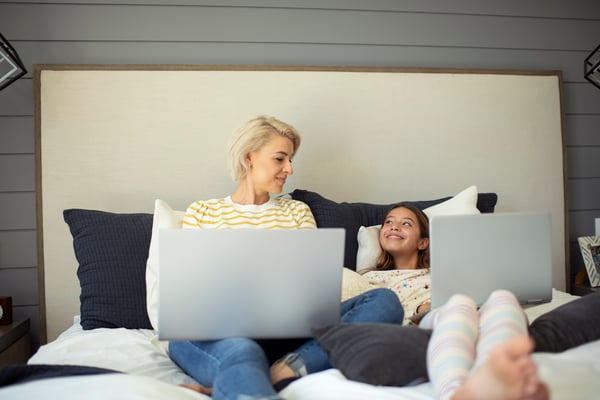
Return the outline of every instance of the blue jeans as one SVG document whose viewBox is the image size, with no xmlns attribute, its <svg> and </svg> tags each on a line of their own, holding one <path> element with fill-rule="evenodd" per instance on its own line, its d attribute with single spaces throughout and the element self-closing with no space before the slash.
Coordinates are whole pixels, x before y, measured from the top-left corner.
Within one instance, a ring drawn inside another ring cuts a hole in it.
<svg viewBox="0 0 600 400">
<path fill-rule="evenodd" d="M 270 399 L 280 399 L 271 383 L 268 359 L 263 349 L 255 340 L 247 338 L 228 338 L 214 341 L 169 342 L 169 351 L 171 359 L 203 386 L 212 387 L 214 400 Z M 404 312 L 396 294 L 389 289 L 375 289 L 343 302 L 341 308 L 341 322 L 346 323 L 378 322 L 395 323 L 402 323 Z M 326 354 L 314 339 L 310 339 L 293 352 L 300 356 L 308 373 L 318 372 L 331 367 Z"/>
</svg>

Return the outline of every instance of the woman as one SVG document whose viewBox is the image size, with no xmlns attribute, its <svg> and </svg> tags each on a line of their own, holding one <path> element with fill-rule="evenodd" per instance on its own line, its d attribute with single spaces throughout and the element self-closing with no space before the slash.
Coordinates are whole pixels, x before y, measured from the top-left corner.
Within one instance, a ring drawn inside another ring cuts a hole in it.
<svg viewBox="0 0 600 400">
<path fill-rule="evenodd" d="M 186 211 L 184 219 L 184 229 L 233 229 L 240 228 L 263 229 L 314 229 L 317 225 L 307 204 L 284 197 L 270 197 L 282 193 L 287 177 L 293 173 L 292 160 L 300 145 L 300 136 L 294 127 L 272 117 L 258 116 L 248 121 L 240 127 L 233 137 L 228 148 L 230 168 L 234 180 L 239 181 L 237 188 L 229 197 L 193 202 Z M 229 338 L 215 341 L 173 342 L 169 344 L 170 357 L 183 369 L 206 388 L 197 390 L 208 392 L 211 387 L 213 399 L 279 399 L 274 384 L 279 387 L 282 382 L 331 367 L 326 354 L 314 340 L 307 341 L 269 367 L 270 361 L 293 349 L 298 341 L 259 341 L 248 338 Z M 342 303 L 342 322 L 379 322 L 400 323 L 403 318 L 403 310 L 396 295 L 386 288 L 370 291 Z"/>
<path fill-rule="evenodd" d="M 493 292 L 483 306 L 479 310 L 473 300 L 463 295 L 455 295 L 445 305 L 430 312 L 429 233 L 427 216 L 419 209 L 411 205 L 402 203 L 393 207 L 387 214 L 381 226 L 379 240 L 383 251 L 377 260 L 377 264 L 365 274 L 371 282 L 393 288 L 401 299 L 405 309 L 413 314 L 412 320 L 418 322 L 424 314 L 420 327 L 433 330 L 427 349 L 427 368 L 437 399 L 497 398 L 502 399 L 543 399 L 548 397 L 547 388 L 538 378 L 535 366 L 529 355 L 534 343 L 529 339 L 527 319 L 519 303 L 511 293 L 503 290 Z"/>
</svg>

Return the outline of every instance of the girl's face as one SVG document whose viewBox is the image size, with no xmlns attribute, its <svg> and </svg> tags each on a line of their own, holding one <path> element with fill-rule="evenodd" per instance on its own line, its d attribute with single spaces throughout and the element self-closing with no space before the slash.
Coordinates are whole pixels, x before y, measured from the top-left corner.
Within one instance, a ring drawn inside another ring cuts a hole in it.
<svg viewBox="0 0 600 400">
<path fill-rule="evenodd" d="M 421 232 L 416 215 L 410 210 L 404 207 L 398 207 L 391 210 L 386 217 L 381 229 L 379 238 L 382 249 L 393 255 L 398 254 L 402 254 L 409 255 L 413 253 L 415 254 L 420 250 L 426 249 L 430 241 L 426 238 L 421 238 Z"/>
<path fill-rule="evenodd" d="M 294 151 L 292 140 L 274 133 L 266 144 L 256 151 L 250 152 L 247 156 L 247 162 L 249 167 L 248 178 L 252 183 L 255 193 L 260 194 L 271 193 L 276 194 L 280 194 L 283 190 L 287 177 L 293 174 L 292 159 Z"/>
</svg>

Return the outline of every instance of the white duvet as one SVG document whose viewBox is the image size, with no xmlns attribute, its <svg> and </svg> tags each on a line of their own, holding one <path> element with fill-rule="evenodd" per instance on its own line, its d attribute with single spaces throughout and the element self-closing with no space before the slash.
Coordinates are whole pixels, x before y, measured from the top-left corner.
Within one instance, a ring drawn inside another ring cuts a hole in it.
<svg viewBox="0 0 600 400">
<path fill-rule="evenodd" d="M 0 389 L 0 400 L 19 399 L 181 399 L 209 400 L 209 397 L 178 386 L 183 383 L 194 383 L 193 379 L 182 372 L 169 358 L 164 348 L 151 330 L 101 329 L 86 331 L 76 322 L 53 342 L 43 346 L 30 360 L 29 364 L 74 364 L 113 369 L 128 373 L 45 379 Z M 558 354 L 540 353 L 533 354 L 541 375 L 549 386 L 553 399 L 587 399 L 600 398 L 600 340 Z M 284 398 L 292 400 L 342 400 L 433 399 L 430 383 L 405 388 L 375 386 L 347 380 L 338 370 L 331 369 L 323 372 L 310 375 L 294 382 L 280 393 Z M 548 310 L 569 301 L 575 297 L 555 290 L 552 303 L 530 308 L 526 311 L 531 321 Z"/>
</svg>

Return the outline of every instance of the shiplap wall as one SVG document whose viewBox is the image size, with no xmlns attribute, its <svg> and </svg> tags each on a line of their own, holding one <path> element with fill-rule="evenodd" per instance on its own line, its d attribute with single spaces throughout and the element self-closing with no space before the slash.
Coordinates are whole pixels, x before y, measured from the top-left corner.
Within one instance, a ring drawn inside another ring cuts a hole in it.
<svg viewBox="0 0 600 400">
<path fill-rule="evenodd" d="M 306 65 L 545 69 L 562 71 L 568 185 L 567 190 L 571 269 L 573 274 L 583 267 L 575 238 L 594 234 L 593 220 L 600 217 L 600 90 L 583 79 L 583 61 L 600 42 L 600 0 L 541 0 L 521 1 L 463 0 L 457 1 L 435 0 L 404 1 L 400 0 L 326 0 L 186 1 L 130 0 L 126 2 L 89 0 L 85 1 L 38 1 L 18 2 L 0 1 L 0 31 L 13 45 L 30 71 L 34 63 L 200 64 L 283 64 Z M 13 295 L 15 317 L 31 317 L 35 338 L 39 332 L 35 199 L 33 98 L 32 79 L 30 73 L 0 93 L 0 295 Z"/>
</svg>

